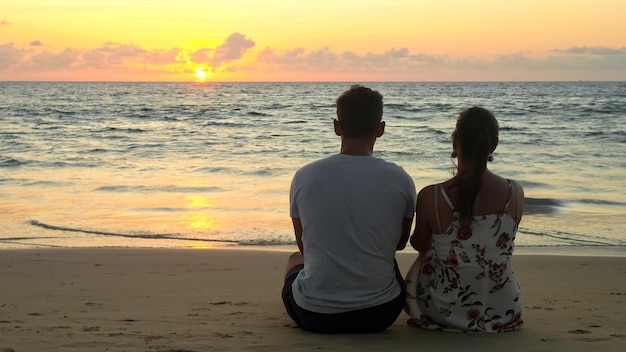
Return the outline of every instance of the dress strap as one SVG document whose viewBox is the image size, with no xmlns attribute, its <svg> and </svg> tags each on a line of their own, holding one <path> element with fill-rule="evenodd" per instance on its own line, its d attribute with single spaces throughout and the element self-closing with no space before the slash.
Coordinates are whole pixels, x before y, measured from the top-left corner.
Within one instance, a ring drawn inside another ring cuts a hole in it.
<svg viewBox="0 0 626 352">
<path fill-rule="evenodd" d="M 442 195 L 451 209 L 453 210 L 455 209 L 447 194 L 442 186 L 440 184 L 440 191 Z"/>
<path fill-rule="evenodd" d="M 441 194 L 451 209 L 454 210 L 454 206 L 453 206 L 442 185 L 443 184 L 437 184 L 434 188 L 434 197 L 435 215 L 439 233 L 443 233 L 443 229 L 442 229 L 440 221 L 439 212 L 438 202 L 439 196 L 437 193 L 438 189 Z"/>
<path fill-rule="evenodd" d="M 434 192 L 434 202 L 435 216 L 439 233 L 440 233 L 444 232 L 442 231 L 440 222 L 438 204 L 438 198 L 437 189 L 441 186 L 438 184 L 433 188 Z"/>
<path fill-rule="evenodd" d="M 508 211 L 511 199 L 512 198 L 513 184 L 510 179 L 507 179 L 508 185 L 507 199 L 504 210 L 505 213 L 508 213 Z"/>
</svg>

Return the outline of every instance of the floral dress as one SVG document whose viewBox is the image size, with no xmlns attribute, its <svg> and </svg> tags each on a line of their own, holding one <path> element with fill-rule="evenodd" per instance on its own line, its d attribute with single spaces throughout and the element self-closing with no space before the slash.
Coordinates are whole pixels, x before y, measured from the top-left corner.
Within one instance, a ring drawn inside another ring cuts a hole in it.
<svg viewBox="0 0 626 352">
<path fill-rule="evenodd" d="M 471 226 L 460 226 L 458 214 L 455 210 L 451 226 L 444 233 L 433 235 L 433 248 L 420 254 L 406 276 L 407 291 L 407 312 L 411 317 L 407 324 L 428 329 L 451 331 L 497 332 L 520 330 L 523 323 L 521 316 L 520 288 L 515 279 L 511 263 L 517 224 L 508 211 L 513 186 L 509 180 L 509 189 L 504 210 L 500 213 L 481 216 L 475 216 Z M 435 192 L 439 189 L 449 206 L 454 208 L 442 186 L 436 185 Z"/>
</svg>

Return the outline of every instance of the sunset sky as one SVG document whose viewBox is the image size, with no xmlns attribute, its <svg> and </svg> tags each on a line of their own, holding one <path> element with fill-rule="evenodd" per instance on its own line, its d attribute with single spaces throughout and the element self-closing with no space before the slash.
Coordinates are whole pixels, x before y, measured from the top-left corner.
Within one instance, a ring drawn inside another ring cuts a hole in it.
<svg viewBox="0 0 626 352">
<path fill-rule="evenodd" d="M 99 1 L 78 0 L 0 0 L 0 81 L 362 81 L 525 81 L 626 80 L 626 0 L 538 0 L 515 1 L 491 0 L 365 0 L 351 1 L 329 0 L 116 0 Z"/>
</svg>

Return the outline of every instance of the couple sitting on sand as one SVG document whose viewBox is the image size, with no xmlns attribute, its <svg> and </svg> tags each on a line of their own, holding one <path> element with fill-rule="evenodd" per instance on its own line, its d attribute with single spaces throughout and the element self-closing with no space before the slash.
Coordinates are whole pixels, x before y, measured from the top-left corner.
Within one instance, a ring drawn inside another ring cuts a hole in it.
<svg viewBox="0 0 626 352">
<path fill-rule="evenodd" d="M 417 196 L 413 180 L 401 167 L 372 156 L 375 142 L 384 132 L 382 94 L 357 84 L 341 95 L 336 102 L 337 117 L 334 121 L 334 131 L 341 139 L 340 153 L 304 166 L 295 173 L 290 190 L 290 210 L 299 251 L 289 256 L 282 296 L 288 314 L 301 329 L 323 333 L 363 333 L 383 331 L 393 324 L 403 310 L 410 316 L 409 325 L 430 329 L 453 331 L 497 332 L 517 330 L 522 326 L 520 290 L 513 274 L 511 263 L 515 235 L 523 212 L 523 190 L 519 183 L 493 174 L 486 167 L 498 143 L 498 124 L 492 112 L 477 106 L 461 112 L 452 135 L 452 157 L 458 160 L 454 177 L 442 183 L 423 188 Z M 410 237 L 410 243 L 420 254 L 404 279 L 395 260 L 395 251 L 405 248 Z M 417 214 L 416 227 L 410 236 L 414 215 Z"/>
</svg>

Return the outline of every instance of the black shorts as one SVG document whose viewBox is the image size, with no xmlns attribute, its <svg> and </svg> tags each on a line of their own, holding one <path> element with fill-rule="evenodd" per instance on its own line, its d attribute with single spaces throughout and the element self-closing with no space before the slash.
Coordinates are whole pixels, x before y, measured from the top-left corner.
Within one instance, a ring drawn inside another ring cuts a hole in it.
<svg viewBox="0 0 626 352">
<path fill-rule="evenodd" d="M 395 267 L 396 277 L 402 288 L 400 295 L 386 303 L 372 307 L 353 311 L 330 314 L 317 313 L 302 308 L 297 305 L 293 297 L 292 288 L 292 284 L 299 272 L 303 269 L 304 265 L 298 265 L 292 268 L 286 275 L 282 293 L 282 298 L 288 314 L 300 328 L 309 331 L 321 333 L 368 333 L 381 332 L 393 324 L 405 306 L 406 298 L 406 293 L 404 280 L 396 263 Z"/>
</svg>

